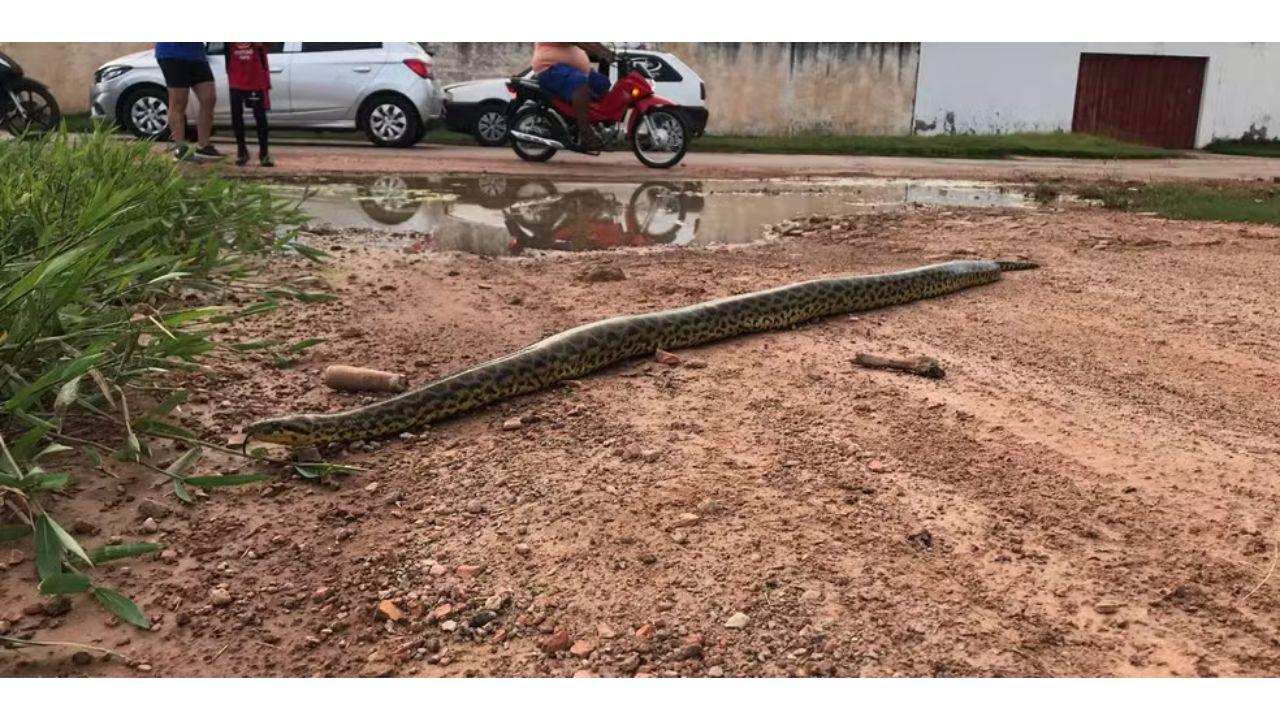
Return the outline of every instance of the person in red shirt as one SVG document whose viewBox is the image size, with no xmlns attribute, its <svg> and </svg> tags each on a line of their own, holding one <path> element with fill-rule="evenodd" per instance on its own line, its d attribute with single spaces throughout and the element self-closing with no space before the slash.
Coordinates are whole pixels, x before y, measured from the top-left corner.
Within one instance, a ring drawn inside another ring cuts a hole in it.
<svg viewBox="0 0 1280 720">
<path fill-rule="evenodd" d="M 252 110 L 257 130 L 260 166 L 269 167 L 275 165 L 268 153 L 268 128 L 266 112 L 269 108 L 270 73 L 266 43 L 236 42 L 225 44 L 225 58 L 230 100 L 232 124 L 238 148 L 236 164 L 242 166 L 248 163 L 249 155 L 245 140 L 244 112 L 246 105 Z"/>
</svg>

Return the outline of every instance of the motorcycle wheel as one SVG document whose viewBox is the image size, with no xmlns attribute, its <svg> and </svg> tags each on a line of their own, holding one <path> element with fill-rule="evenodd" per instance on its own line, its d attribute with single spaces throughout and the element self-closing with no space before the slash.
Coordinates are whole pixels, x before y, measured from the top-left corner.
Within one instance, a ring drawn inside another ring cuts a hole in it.
<svg viewBox="0 0 1280 720">
<path fill-rule="evenodd" d="M 638 119 L 631 133 L 631 143 L 634 154 L 646 166 L 658 169 L 666 169 L 678 164 L 688 150 L 690 134 L 682 114 L 665 107 L 660 107 L 648 111 Z"/>
<path fill-rule="evenodd" d="M 56 129 L 61 121 L 61 114 L 56 99 L 43 85 L 24 78 L 14 83 L 11 89 L 26 114 L 25 119 L 15 108 L 11 108 L 5 117 L 0 120 L 5 130 L 17 137 L 26 136 L 38 137 Z"/>
<path fill-rule="evenodd" d="M 510 128 L 519 132 L 550 138 L 554 138 L 554 121 L 550 116 L 549 111 L 541 107 L 529 107 L 519 111 L 513 119 Z M 533 162 L 546 162 L 559 151 L 555 148 L 519 142 L 511 136 L 511 145 L 515 153 L 523 160 Z"/>
</svg>

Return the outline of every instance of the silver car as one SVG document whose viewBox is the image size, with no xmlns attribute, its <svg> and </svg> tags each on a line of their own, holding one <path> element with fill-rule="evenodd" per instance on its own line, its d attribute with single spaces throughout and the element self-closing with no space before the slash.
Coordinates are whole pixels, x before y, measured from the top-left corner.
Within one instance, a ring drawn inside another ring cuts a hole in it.
<svg viewBox="0 0 1280 720">
<path fill-rule="evenodd" d="M 419 42 L 378 43 L 293 42 L 267 44 L 272 81 L 270 125 L 274 128 L 363 130 L 371 142 L 380 146 L 406 147 L 418 142 L 427 131 L 442 121 L 444 96 L 435 81 L 431 57 Z M 153 51 L 146 50 L 107 62 L 96 71 L 90 93 L 90 112 L 94 118 L 112 120 L 139 138 L 161 138 L 168 130 L 167 90 Z M 224 57 L 224 43 L 206 43 L 217 91 L 215 126 L 224 127 L 231 125 Z M 196 101 L 189 102 L 188 114 L 194 123 Z"/>
</svg>

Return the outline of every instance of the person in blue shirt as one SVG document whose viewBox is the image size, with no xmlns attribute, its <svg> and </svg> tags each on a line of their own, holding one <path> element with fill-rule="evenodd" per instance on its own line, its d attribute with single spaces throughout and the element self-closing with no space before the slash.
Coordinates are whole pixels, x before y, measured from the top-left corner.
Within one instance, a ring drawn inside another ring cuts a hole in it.
<svg viewBox="0 0 1280 720">
<path fill-rule="evenodd" d="M 221 154 L 212 144 L 211 139 L 214 109 L 216 99 L 214 79 L 206 55 L 205 42 L 157 42 L 155 46 L 155 57 L 164 77 L 168 92 L 168 120 L 172 140 L 175 144 L 174 157 L 179 160 L 194 157 L 198 159 L 220 158 Z M 191 91 L 195 93 L 198 104 L 196 149 L 192 152 L 186 144 L 186 110 Z"/>
</svg>

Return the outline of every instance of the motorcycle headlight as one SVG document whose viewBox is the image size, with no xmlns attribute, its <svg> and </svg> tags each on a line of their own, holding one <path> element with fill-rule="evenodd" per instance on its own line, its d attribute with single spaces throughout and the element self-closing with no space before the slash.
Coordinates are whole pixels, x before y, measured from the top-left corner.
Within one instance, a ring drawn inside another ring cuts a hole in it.
<svg viewBox="0 0 1280 720">
<path fill-rule="evenodd" d="M 111 65 L 99 69 L 95 74 L 95 82 L 102 82 L 111 80 L 119 77 L 132 69 L 131 66 L 121 65 Z"/>
</svg>

